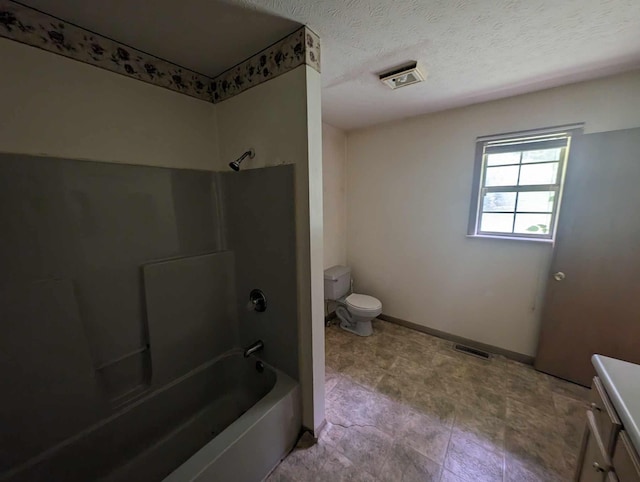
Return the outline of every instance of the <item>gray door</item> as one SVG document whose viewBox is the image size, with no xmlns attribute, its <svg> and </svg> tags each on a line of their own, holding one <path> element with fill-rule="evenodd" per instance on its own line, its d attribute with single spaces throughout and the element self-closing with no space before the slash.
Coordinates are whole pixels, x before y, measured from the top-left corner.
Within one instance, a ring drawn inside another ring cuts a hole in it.
<svg viewBox="0 0 640 482">
<path fill-rule="evenodd" d="M 543 313 L 541 333 L 535 365 L 540 370 L 588 386 L 594 373 L 590 360 L 592 354 L 600 354 L 640 364 L 640 128 L 585 135 L 576 141 L 569 160 L 556 240 Z"/>
</svg>

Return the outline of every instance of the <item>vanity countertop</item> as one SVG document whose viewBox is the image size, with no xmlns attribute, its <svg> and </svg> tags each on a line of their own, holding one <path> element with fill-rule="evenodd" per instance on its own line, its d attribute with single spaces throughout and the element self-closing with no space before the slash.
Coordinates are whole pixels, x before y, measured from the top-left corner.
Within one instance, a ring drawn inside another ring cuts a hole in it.
<svg viewBox="0 0 640 482">
<path fill-rule="evenodd" d="M 635 364 L 600 355 L 593 355 L 592 362 L 615 408 L 624 428 L 636 449 L 640 454 L 640 365 Z"/>
</svg>

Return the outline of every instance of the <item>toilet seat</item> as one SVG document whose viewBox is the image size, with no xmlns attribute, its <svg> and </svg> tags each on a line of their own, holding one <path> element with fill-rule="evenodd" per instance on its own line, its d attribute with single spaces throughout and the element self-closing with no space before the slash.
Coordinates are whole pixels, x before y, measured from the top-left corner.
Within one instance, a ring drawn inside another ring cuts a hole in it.
<svg viewBox="0 0 640 482">
<path fill-rule="evenodd" d="M 350 312 L 360 316 L 365 316 L 370 315 L 374 317 L 381 313 L 382 303 L 377 298 L 366 295 L 354 293 L 346 297 L 345 302 Z"/>
</svg>

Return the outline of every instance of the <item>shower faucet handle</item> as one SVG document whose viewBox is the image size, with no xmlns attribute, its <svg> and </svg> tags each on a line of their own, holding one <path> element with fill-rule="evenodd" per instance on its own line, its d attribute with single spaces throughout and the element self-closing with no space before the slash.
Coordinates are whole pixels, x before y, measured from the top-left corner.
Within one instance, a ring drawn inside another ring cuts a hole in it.
<svg viewBox="0 0 640 482">
<path fill-rule="evenodd" d="M 264 312 L 267 308 L 267 304 L 266 297 L 262 291 L 258 289 L 253 289 L 250 293 L 249 297 L 249 301 L 247 304 L 247 310 L 250 311 Z"/>
</svg>

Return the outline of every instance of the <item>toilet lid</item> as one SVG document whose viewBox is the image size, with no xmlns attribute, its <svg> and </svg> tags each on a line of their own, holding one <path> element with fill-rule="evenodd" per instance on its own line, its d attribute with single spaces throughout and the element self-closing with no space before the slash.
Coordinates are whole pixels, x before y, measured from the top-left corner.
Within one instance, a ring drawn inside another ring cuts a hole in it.
<svg viewBox="0 0 640 482">
<path fill-rule="evenodd" d="M 376 298 L 371 296 L 360 294 L 351 294 L 345 300 L 347 305 L 358 309 L 365 310 L 376 310 L 382 308 L 382 303 Z"/>
</svg>

